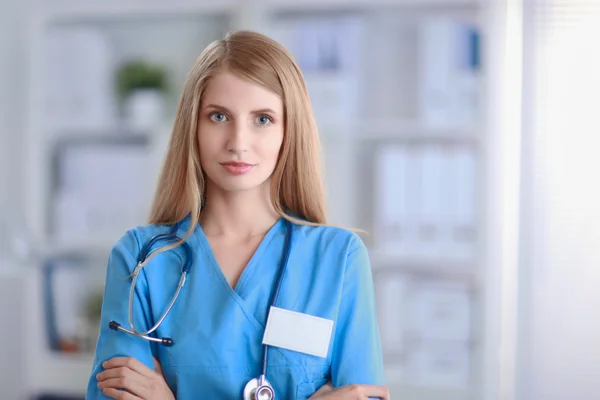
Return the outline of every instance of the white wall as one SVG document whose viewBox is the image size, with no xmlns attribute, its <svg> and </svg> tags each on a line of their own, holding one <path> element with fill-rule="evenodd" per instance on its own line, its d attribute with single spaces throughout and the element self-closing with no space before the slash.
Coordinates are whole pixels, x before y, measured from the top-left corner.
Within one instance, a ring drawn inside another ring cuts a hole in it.
<svg viewBox="0 0 600 400">
<path fill-rule="evenodd" d="M 599 399 L 600 393 L 600 229 L 600 186 L 597 181 L 600 168 L 600 125 L 597 96 L 600 89 L 600 60 L 595 39 L 600 32 L 600 3 L 595 14 L 589 10 L 581 19 L 573 12 L 562 23 L 551 39 L 544 41 L 546 45 L 537 47 L 538 63 L 526 64 L 528 117 L 525 134 L 528 142 L 525 158 L 529 160 L 526 170 L 523 257 L 521 299 L 520 393 L 519 400 Z"/>
<path fill-rule="evenodd" d="M 14 211 L 19 203 L 22 190 L 20 175 L 22 165 L 19 161 L 21 156 L 24 118 L 22 118 L 25 108 L 25 88 L 26 46 L 24 41 L 26 30 L 24 26 L 24 13 L 27 2 L 23 1 L 18 2 L 3 0 L 0 7 L 0 146 L 0 223 L 7 217 L 14 216 Z"/>
<path fill-rule="evenodd" d="M 4 255 L 7 250 L 6 242 L 7 228 L 1 225 L 14 220 L 22 194 L 20 176 L 23 166 L 20 160 L 21 156 L 23 131 L 23 115 L 25 107 L 24 84 L 26 79 L 24 73 L 26 62 L 25 57 L 26 49 L 24 43 L 25 28 L 23 23 L 26 3 L 4 0 L 0 5 L 0 319 L 2 327 L 0 331 L 0 371 L 0 398 L 10 400 L 17 400 L 22 393 L 24 366 L 22 355 L 21 330 L 23 311 L 17 296 L 22 290 L 19 285 L 20 279 L 9 270 L 9 265 Z"/>
<path fill-rule="evenodd" d="M 527 318 L 522 318 L 522 327 L 526 332 L 521 350 L 523 356 L 527 358 L 523 400 L 535 399 L 552 400 L 567 399 L 588 400 L 597 399 L 600 392 L 600 296 L 600 197 L 591 187 L 598 181 L 594 171 L 600 171 L 600 159 L 597 154 L 585 154 L 578 143 L 569 144 L 557 137 L 549 137 L 540 145 L 554 148 L 553 154 L 546 154 L 553 167 L 541 173 L 534 184 L 534 201 L 537 205 L 537 218 L 533 223 L 531 247 L 525 250 L 531 252 L 530 263 L 523 265 L 523 273 L 528 275 L 522 292 L 528 308 L 522 308 Z M 579 133 L 571 131 L 569 138 L 587 143 L 591 129 Z M 595 132 L 600 131 L 600 125 L 595 122 Z M 580 185 L 575 175 L 581 177 Z M 590 179 L 583 183 L 585 175 Z"/>
</svg>

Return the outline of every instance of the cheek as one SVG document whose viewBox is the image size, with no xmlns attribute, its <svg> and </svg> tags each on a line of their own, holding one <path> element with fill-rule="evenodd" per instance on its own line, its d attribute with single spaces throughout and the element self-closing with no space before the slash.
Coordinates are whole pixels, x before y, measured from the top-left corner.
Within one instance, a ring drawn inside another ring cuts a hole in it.
<svg viewBox="0 0 600 400">
<path fill-rule="evenodd" d="M 274 137 L 270 138 L 261 144 L 261 148 L 263 157 L 272 161 L 276 163 L 282 144 L 282 136 L 278 137 Z"/>
<path fill-rule="evenodd" d="M 201 159 L 206 157 L 213 158 L 215 153 L 219 150 L 222 145 L 219 141 L 219 135 L 212 135 L 208 132 L 204 132 L 203 134 L 199 134 L 197 138 L 197 142 L 199 147 L 199 151 Z"/>
</svg>

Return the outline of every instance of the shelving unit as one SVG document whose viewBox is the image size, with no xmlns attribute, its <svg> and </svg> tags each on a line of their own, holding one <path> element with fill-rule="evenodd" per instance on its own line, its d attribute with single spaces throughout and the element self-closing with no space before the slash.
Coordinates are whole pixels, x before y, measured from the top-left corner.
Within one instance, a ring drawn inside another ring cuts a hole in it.
<svg viewBox="0 0 600 400">
<path fill-rule="evenodd" d="M 366 141 L 373 141 L 389 139 L 396 141 L 404 140 L 417 142 L 426 141 L 430 141 L 438 143 L 463 141 L 476 143 L 480 137 L 477 133 L 477 128 L 472 126 L 452 127 L 448 128 L 442 127 L 432 127 L 424 126 L 414 120 L 378 120 L 372 120 L 352 122 L 350 121 L 342 122 L 329 125 L 325 123 L 319 128 L 324 132 L 330 132 L 327 137 L 342 139 L 348 139 Z"/>
<path fill-rule="evenodd" d="M 371 253 L 370 257 L 375 273 L 398 272 L 429 278 L 441 278 L 445 280 L 455 280 L 465 282 L 476 285 L 478 281 L 478 277 L 474 266 L 464 263 L 457 262 L 437 261 L 410 260 L 399 262 L 394 257 L 386 256 L 380 257 L 376 254 Z"/>
<path fill-rule="evenodd" d="M 165 148 L 175 107 L 187 70 L 205 45 L 233 29 L 249 28 L 267 33 L 286 44 L 291 26 L 311 19 L 345 21 L 358 24 L 349 30 L 358 42 L 349 50 L 355 54 L 343 76 L 303 68 L 313 100 L 323 144 L 329 213 L 333 224 L 363 228 L 371 233 L 364 238 L 369 248 L 375 278 L 396 275 L 416 284 L 431 282 L 467 285 L 471 302 L 471 336 L 478 339 L 469 340 L 468 381 L 463 385 L 426 385 L 414 372 L 417 361 L 404 348 L 396 358 L 394 349 L 387 349 L 386 370 L 393 398 L 428 400 L 445 399 L 486 399 L 489 388 L 480 382 L 489 382 L 482 367 L 489 357 L 483 338 L 486 315 L 491 312 L 483 302 L 486 291 L 482 253 L 484 220 L 476 220 L 477 246 L 472 258 L 467 260 L 399 258 L 380 249 L 373 210 L 376 206 L 373 161 L 380 145 L 443 146 L 466 146 L 476 153 L 477 162 L 482 163 L 486 137 L 484 123 L 478 118 L 470 122 L 425 123 L 420 112 L 419 81 L 423 67 L 419 65 L 419 34 L 423 21 L 432 16 L 448 16 L 472 23 L 484 34 L 489 15 L 483 12 L 484 3 L 476 0 L 310 0 L 296 3 L 283 0 L 265 0 L 249 5 L 242 1 L 205 2 L 176 0 L 169 2 L 84 3 L 72 1 L 37 11 L 30 21 L 30 110 L 27 143 L 27 221 L 40 253 L 46 255 L 89 252 L 104 258 L 124 229 L 116 226 L 114 234 L 79 237 L 69 241 L 57 241 L 49 227 L 50 182 L 51 146 L 57 138 L 102 137 L 107 134 L 129 136 L 118 116 L 95 126 L 81 126 L 60 130 L 48 129 L 44 73 L 45 41 L 50 30 L 69 27 L 94 27 L 107 36 L 114 52 L 114 64 L 137 55 L 168 64 L 171 73 L 172 88 L 164 122 L 143 134 L 148 136 L 148 170 L 157 173 Z M 31 392 L 57 391 L 84 394 L 91 366 L 91 355 L 62 355 L 49 352 L 44 346 L 41 299 L 32 296 L 28 299 L 31 311 L 25 331 L 29 337 L 28 362 L 30 375 L 27 380 Z M 320 98 L 323 93 L 340 88 L 351 90 L 337 93 L 340 99 L 347 92 L 350 101 L 328 116 L 329 106 Z M 38 270 L 31 269 L 31 292 L 35 293 L 41 278 Z M 477 200 L 478 210 L 485 199 L 480 186 L 486 176 L 478 178 Z M 478 91 L 480 118 L 485 106 L 485 91 Z M 145 195 L 151 199 L 152 184 L 144 188 Z"/>
</svg>

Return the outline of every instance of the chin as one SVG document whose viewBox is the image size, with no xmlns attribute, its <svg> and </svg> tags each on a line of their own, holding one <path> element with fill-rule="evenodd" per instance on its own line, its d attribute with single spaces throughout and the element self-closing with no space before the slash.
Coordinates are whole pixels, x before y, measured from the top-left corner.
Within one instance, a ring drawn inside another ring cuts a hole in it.
<svg viewBox="0 0 600 400">
<path fill-rule="evenodd" d="M 249 179 L 241 179 L 238 177 L 234 179 L 225 179 L 215 182 L 216 185 L 225 191 L 234 192 L 241 191 L 245 191 L 257 189 L 262 186 L 265 182 L 263 180 Z"/>
<path fill-rule="evenodd" d="M 245 185 L 241 184 L 235 185 L 230 184 L 228 185 L 224 185 L 220 187 L 225 191 L 230 192 L 240 192 L 247 191 L 255 189 L 256 189 L 261 185 Z"/>
<path fill-rule="evenodd" d="M 232 176 L 217 169 L 213 170 L 205 170 L 208 179 L 214 187 L 227 192 L 237 192 L 253 190 L 269 184 L 270 178 L 269 174 L 265 176 L 264 171 L 253 171 L 245 175 Z"/>
</svg>

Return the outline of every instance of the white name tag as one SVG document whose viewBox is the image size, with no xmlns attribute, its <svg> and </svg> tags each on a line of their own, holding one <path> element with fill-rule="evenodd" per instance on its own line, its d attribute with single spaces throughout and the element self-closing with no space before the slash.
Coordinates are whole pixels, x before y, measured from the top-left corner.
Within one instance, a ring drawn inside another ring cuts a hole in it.
<svg viewBox="0 0 600 400">
<path fill-rule="evenodd" d="M 269 345 L 316 356 L 324 358 L 327 357 L 333 326 L 333 321 L 326 319 L 292 311 L 276 307 L 271 306 L 263 339 L 263 344 Z"/>
</svg>

